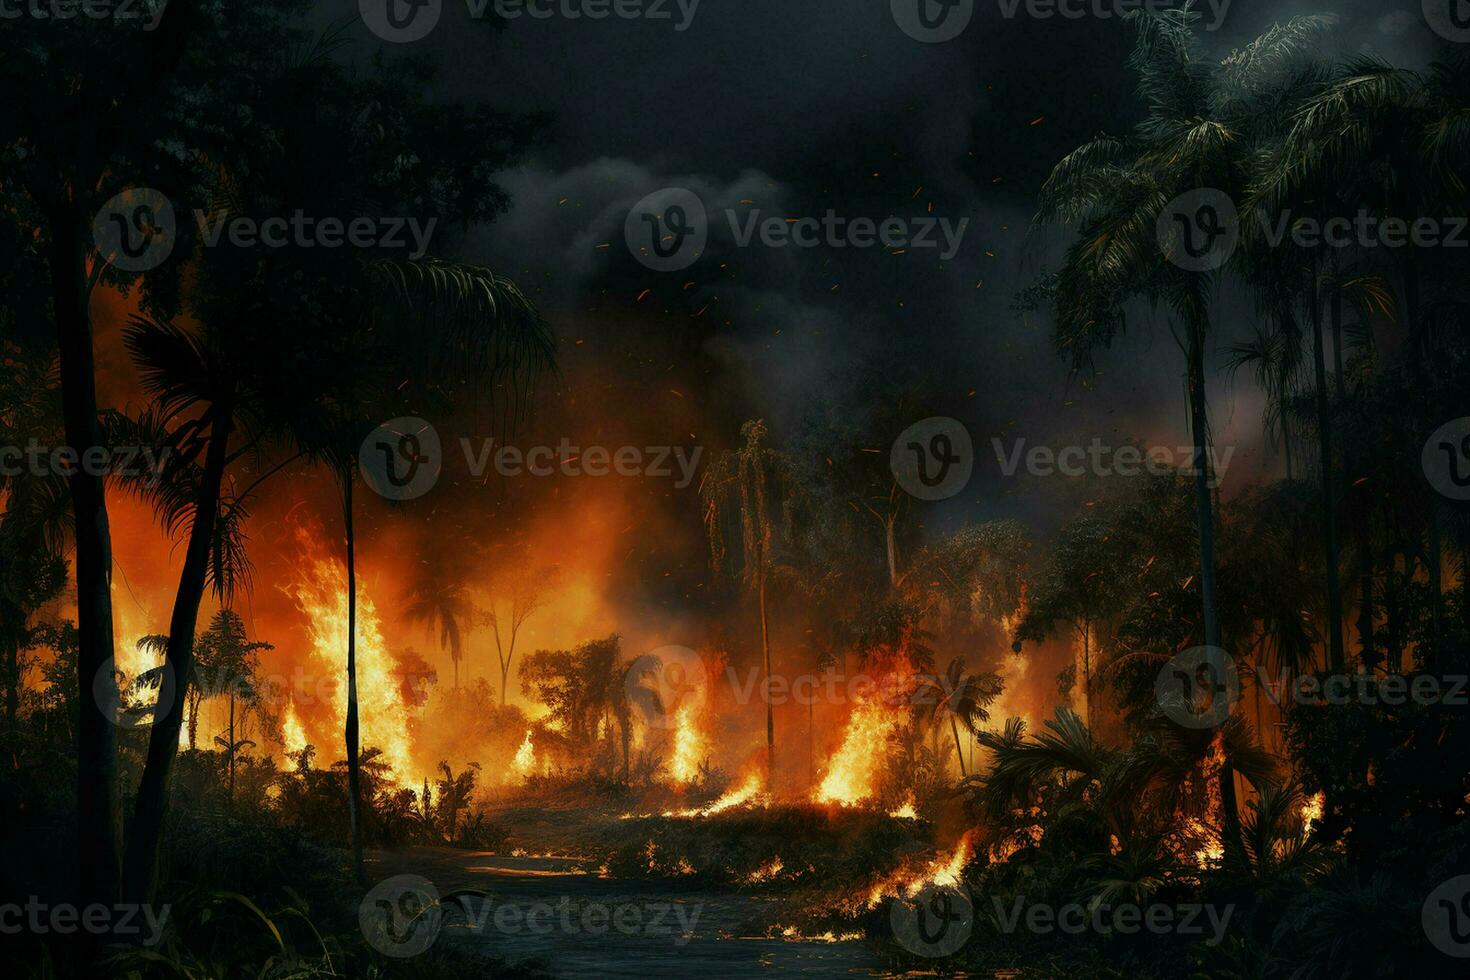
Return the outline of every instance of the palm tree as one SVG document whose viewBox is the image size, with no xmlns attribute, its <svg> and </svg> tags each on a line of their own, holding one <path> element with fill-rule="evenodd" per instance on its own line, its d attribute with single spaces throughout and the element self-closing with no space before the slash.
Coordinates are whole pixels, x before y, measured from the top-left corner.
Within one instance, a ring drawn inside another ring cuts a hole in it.
<svg viewBox="0 0 1470 980">
<path fill-rule="evenodd" d="M 1178 10 L 1130 13 L 1139 35 L 1131 60 L 1148 113 L 1129 138 L 1099 137 L 1073 151 L 1056 166 L 1043 188 L 1038 221 L 1077 227 L 1078 239 L 1068 248 L 1062 268 L 1048 286 L 1056 305 L 1058 347 L 1078 369 L 1089 367 L 1096 349 L 1107 347 L 1125 327 L 1124 305 L 1133 298 L 1145 298 L 1170 310 L 1171 333 L 1184 354 L 1188 409 L 1193 436 L 1203 641 L 1218 660 L 1220 650 L 1206 390 L 1205 348 L 1211 323 L 1209 304 L 1218 273 L 1213 270 L 1193 271 L 1173 262 L 1160 250 L 1156 229 L 1169 204 L 1182 194 L 1207 188 L 1228 192 L 1244 186 L 1243 141 L 1253 118 L 1220 82 L 1239 70 L 1240 62 L 1214 63 L 1202 57 L 1192 28 L 1200 16 L 1190 1 Z M 1243 64 L 1275 66 L 1294 57 L 1324 24 L 1321 18 L 1298 18 L 1264 36 L 1248 49 Z M 1227 765 L 1219 777 L 1225 812 L 1227 852 L 1238 853 L 1239 833 L 1233 774 Z"/>
<path fill-rule="evenodd" d="M 928 713 L 936 720 L 947 718 L 953 737 L 957 759 L 962 777 L 969 776 L 958 729 L 962 725 L 972 736 L 978 734 L 981 723 L 989 720 L 988 706 L 999 696 L 1005 685 L 995 673 L 966 674 L 963 658 L 953 659 L 942 678 L 926 677 L 914 693 L 914 704 L 921 709 L 927 707 Z"/>
<path fill-rule="evenodd" d="M 768 430 L 762 420 L 745 421 L 740 430 L 745 443 L 738 449 L 725 451 L 712 462 L 701 481 L 700 491 L 713 571 L 718 573 L 730 557 L 726 536 L 727 510 L 737 510 L 740 529 L 739 573 L 742 585 L 757 598 L 765 683 L 769 684 L 772 668 L 767 607 L 767 587 L 775 561 L 772 552 L 774 530 L 773 516 L 782 505 L 788 466 L 783 454 L 762 444 Z M 772 698 L 766 697 L 767 759 L 768 780 L 774 776 L 774 720 Z"/>
<path fill-rule="evenodd" d="M 1461 176 L 1470 158 L 1466 119 L 1470 101 L 1464 82 L 1470 54 L 1455 50 L 1424 72 L 1398 68 L 1368 57 L 1358 58 L 1338 69 L 1292 114 L 1289 128 L 1276 139 L 1273 150 L 1251 184 L 1251 201 L 1276 213 L 1317 200 L 1317 212 L 1355 214 L 1361 209 L 1412 223 L 1422 216 L 1461 213 L 1464 207 L 1465 185 Z M 1425 302 L 1425 278 L 1443 258 L 1413 242 L 1396 253 L 1410 374 L 1422 383 L 1426 356 L 1434 351 L 1437 334 L 1433 304 Z M 1432 634 L 1437 644 L 1442 634 L 1443 607 L 1440 532 L 1435 494 L 1426 497 L 1429 578 L 1432 592 Z M 1415 402 L 1416 422 L 1423 426 L 1422 404 Z M 1360 526 L 1355 530 L 1361 546 L 1368 536 Z M 1334 323 L 1339 317 L 1337 299 L 1333 301 Z M 1340 631 L 1333 646 L 1335 655 L 1341 646 Z M 1314 292 L 1314 308 L 1322 301 Z M 1319 389 L 1326 385 L 1319 372 Z"/>
<path fill-rule="evenodd" d="M 411 622 L 422 623 L 431 634 L 438 631 L 440 648 L 448 649 L 453 664 L 454 688 L 459 688 L 459 667 L 462 656 L 462 626 L 473 618 L 475 608 L 461 582 L 449 581 L 438 575 L 431 574 L 417 579 L 405 593 L 405 614 Z"/>
</svg>

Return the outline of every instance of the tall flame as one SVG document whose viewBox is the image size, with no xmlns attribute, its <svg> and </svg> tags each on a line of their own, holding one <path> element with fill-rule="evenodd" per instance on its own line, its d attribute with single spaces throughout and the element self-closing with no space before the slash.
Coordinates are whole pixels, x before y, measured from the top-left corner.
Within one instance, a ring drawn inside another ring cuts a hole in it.
<svg viewBox="0 0 1470 980">
<path fill-rule="evenodd" d="M 859 705 L 849 718 L 843 742 L 828 762 L 825 775 L 815 795 L 816 802 L 851 806 L 874 795 L 876 780 L 881 758 L 880 748 L 898 725 L 898 718 L 881 704 L 869 702 Z"/>
<path fill-rule="evenodd" d="M 523 742 L 515 754 L 512 765 L 513 771 L 522 777 L 527 777 L 533 774 L 535 769 L 535 754 L 531 728 L 527 730 Z"/>
<path fill-rule="evenodd" d="M 307 740 L 305 731 L 292 706 L 288 704 L 282 722 L 282 734 L 285 751 L 288 755 L 300 752 L 307 746 Z"/>
<path fill-rule="evenodd" d="M 700 763 L 709 753 L 704 737 L 697 727 L 692 705 L 684 705 L 675 716 L 674 749 L 670 764 L 671 777 L 675 783 L 686 784 L 694 781 L 698 776 Z"/>
<path fill-rule="evenodd" d="M 364 588 L 359 583 L 356 613 L 356 675 L 361 747 L 377 746 L 400 787 L 414 788 L 410 766 L 410 712 L 402 700 L 399 681 L 392 672 L 393 665 L 384 640 L 376 607 Z M 348 599 L 344 566 L 334 559 L 310 559 L 302 566 L 300 579 L 290 590 L 291 597 L 308 619 L 307 632 L 316 659 L 320 664 L 345 665 L 348 628 Z M 335 731 L 342 731 L 345 722 L 347 702 L 345 682 L 338 685 L 321 685 L 320 697 L 328 703 Z"/>
</svg>

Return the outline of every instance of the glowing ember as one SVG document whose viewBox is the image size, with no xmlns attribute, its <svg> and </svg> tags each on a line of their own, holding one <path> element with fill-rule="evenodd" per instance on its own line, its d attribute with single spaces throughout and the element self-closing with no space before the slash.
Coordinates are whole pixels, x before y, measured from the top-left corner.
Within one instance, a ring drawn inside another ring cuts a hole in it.
<svg viewBox="0 0 1470 980">
<path fill-rule="evenodd" d="M 527 729 L 524 740 L 517 751 L 513 760 L 512 767 L 514 772 L 523 777 L 527 777 L 533 774 L 535 767 L 535 755 L 532 737 L 532 731 Z"/>
<path fill-rule="evenodd" d="M 693 705 L 686 705 L 677 712 L 674 739 L 674 749 L 670 764 L 671 777 L 676 784 L 688 784 L 697 778 L 701 761 L 707 757 L 708 749 L 703 736 L 696 727 Z"/>
<path fill-rule="evenodd" d="M 859 705 L 849 719 L 843 742 L 826 766 L 826 773 L 815 795 L 816 802 L 851 806 L 872 796 L 881 758 L 879 749 L 898 725 L 898 717 L 880 704 L 869 703 Z"/>
<path fill-rule="evenodd" d="M 718 813 L 748 803 L 760 793 L 762 782 L 761 776 L 757 773 L 753 773 L 737 788 L 727 792 L 704 810 L 705 814 Z"/>
<path fill-rule="evenodd" d="M 773 879 L 784 869 L 784 863 L 778 855 L 747 875 L 745 881 L 749 884 L 759 884 Z"/>
<path fill-rule="evenodd" d="M 910 793 L 904 803 L 899 807 L 889 813 L 890 817 L 898 819 L 917 819 L 918 815 L 916 811 L 914 796 Z"/>
<path fill-rule="evenodd" d="M 380 629 L 380 620 L 374 604 L 360 583 L 356 612 L 356 667 L 361 747 L 380 747 L 383 761 L 392 769 L 400 788 L 418 788 L 409 777 L 411 713 L 401 699 L 401 685 Z M 341 670 L 346 660 L 348 608 L 345 567 L 334 559 L 308 560 L 301 569 L 301 578 L 290 590 L 291 597 L 308 619 L 308 635 L 316 661 Z M 331 714 L 334 732 L 342 732 L 346 715 L 346 682 L 323 693 Z"/>
<path fill-rule="evenodd" d="M 917 874 L 905 868 L 877 881 L 869 890 L 867 905 L 870 909 L 875 908 L 886 898 L 900 897 L 913 898 L 928 886 L 947 887 L 958 887 L 962 882 L 962 871 L 971 858 L 973 831 L 968 831 L 962 836 L 948 855 L 940 854 Z"/>
</svg>

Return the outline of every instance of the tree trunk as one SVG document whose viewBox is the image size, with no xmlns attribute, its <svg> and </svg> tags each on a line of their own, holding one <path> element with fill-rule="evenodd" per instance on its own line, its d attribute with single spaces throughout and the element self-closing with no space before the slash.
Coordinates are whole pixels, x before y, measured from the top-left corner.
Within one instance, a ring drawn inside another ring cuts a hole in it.
<svg viewBox="0 0 1470 980">
<path fill-rule="evenodd" d="M 768 752 L 767 759 L 768 785 L 774 784 L 774 727 L 773 704 L 770 690 L 771 668 L 771 657 L 768 632 L 768 623 L 766 603 L 766 578 L 764 566 L 759 571 L 758 585 L 761 638 L 765 669 L 765 689 L 767 741 Z"/>
<path fill-rule="evenodd" d="M 229 699 L 229 717 L 228 726 L 230 743 L 228 758 L 228 779 L 227 802 L 232 805 L 233 801 L 233 793 L 235 778 L 235 749 L 236 745 L 235 728 L 235 700 L 232 695 Z"/>
<path fill-rule="evenodd" d="M 1373 561 L 1367 487 L 1355 487 L 1356 459 L 1353 440 L 1349 437 L 1343 441 L 1342 496 L 1348 505 L 1348 514 L 1359 563 L 1359 603 L 1357 624 L 1362 662 L 1371 670 L 1377 664 L 1374 637 Z M 1335 389 L 1338 414 L 1347 410 L 1347 394 L 1345 384 L 1344 345 L 1342 331 L 1343 309 L 1343 293 L 1339 274 L 1334 261 L 1334 287 L 1331 304 L 1331 318 L 1336 376 Z"/>
<path fill-rule="evenodd" d="M 78 636 L 77 685 L 80 700 L 77 761 L 78 847 L 80 904 L 113 903 L 117 894 L 119 859 L 116 783 L 116 720 L 105 716 L 93 693 L 95 680 L 114 658 L 114 640 L 111 595 L 111 541 L 103 478 L 77 467 L 68 479 L 74 517 Z M 48 263 L 57 336 L 65 436 L 70 447 L 80 454 L 100 444 L 95 385 L 94 350 L 87 307 L 85 259 L 78 222 L 69 205 L 61 205 L 47 213 L 51 239 Z"/>
<path fill-rule="evenodd" d="M 1082 629 L 1084 644 L 1083 656 L 1084 690 L 1085 705 L 1089 731 L 1093 731 L 1094 721 L 1092 695 L 1090 679 L 1090 628 L 1085 622 Z"/>
<path fill-rule="evenodd" d="M 194 751 L 197 747 L 197 737 L 198 713 L 201 702 L 199 695 L 191 692 L 189 699 L 190 711 L 187 734 L 190 751 Z"/>
<path fill-rule="evenodd" d="M 962 745 L 958 733 L 957 721 L 951 712 L 950 718 L 950 722 L 956 750 L 958 762 L 961 770 L 962 777 L 968 776 Z"/>
<path fill-rule="evenodd" d="M 1200 549 L 1202 612 L 1205 645 L 1209 648 L 1207 656 L 1218 677 L 1223 677 L 1227 667 L 1222 648 L 1217 616 L 1210 459 L 1208 451 L 1208 426 L 1204 355 L 1204 331 L 1200 325 L 1191 324 L 1189 340 L 1189 401 L 1194 448 L 1197 517 Z M 1222 807 L 1224 847 L 1227 863 L 1234 863 L 1243 852 L 1232 765 L 1227 760 L 1218 776 Z"/>
<path fill-rule="evenodd" d="M 359 884 L 367 885 L 363 857 L 363 835 L 361 805 L 361 782 L 359 760 L 359 725 L 355 653 L 356 649 L 355 542 L 353 522 L 353 475 L 351 466 L 343 466 L 340 476 L 343 492 L 343 510 L 346 545 L 346 564 L 348 585 L 347 708 L 344 731 L 348 768 L 348 786 L 350 830 L 354 872 Z"/>
<path fill-rule="evenodd" d="M 1333 671 L 1342 671 L 1345 661 L 1342 628 L 1342 607 L 1333 481 L 1331 432 L 1332 422 L 1328 401 L 1320 289 L 1317 282 L 1317 264 L 1314 259 L 1312 292 L 1313 362 L 1315 378 L 1315 398 L 1319 440 L 1320 470 L 1320 504 L 1322 511 L 1324 535 L 1324 555 L 1328 601 L 1329 665 Z"/>
<path fill-rule="evenodd" d="M 177 751 L 189 679 L 192 675 L 195 635 L 198 613 L 204 594 L 231 428 L 230 407 L 224 406 L 213 421 L 183 565 L 171 615 L 159 703 L 167 706 L 163 716 L 154 718 L 125 858 L 125 891 L 131 902 L 151 902 L 156 889 L 159 851 L 163 833 L 170 773 Z"/>
</svg>

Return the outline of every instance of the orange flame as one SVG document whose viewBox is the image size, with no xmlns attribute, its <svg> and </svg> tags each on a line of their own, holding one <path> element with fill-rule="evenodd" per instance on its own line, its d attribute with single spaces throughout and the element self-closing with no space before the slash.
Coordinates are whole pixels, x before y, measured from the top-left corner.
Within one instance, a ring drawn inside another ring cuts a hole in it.
<svg viewBox="0 0 1470 980">
<path fill-rule="evenodd" d="M 400 685 L 380 629 L 380 619 L 373 601 L 359 584 L 356 613 L 356 673 L 361 746 L 381 748 L 383 761 L 393 772 L 399 787 L 416 788 L 408 775 L 411 756 L 409 739 L 411 714 L 401 697 Z M 289 590 L 292 598 L 308 620 L 307 631 L 314 655 L 321 664 L 345 664 L 348 614 L 345 567 L 334 559 L 309 559 L 301 571 L 301 579 Z M 321 695 L 327 701 L 337 732 L 346 724 L 346 693 L 344 684 L 324 686 Z"/>
<path fill-rule="evenodd" d="M 974 831 L 970 830 L 962 836 L 948 855 L 941 854 L 916 873 L 908 869 L 902 869 L 878 880 L 869 890 L 867 905 L 869 909 L 875 908 L 886 898 L 902 897 L 913 898 L 928 886 L 947 887 L 957 887 L 961 884 L 963 870 L 971 857 Z"/>
<path fill-rule="evenodd" d="M 870 702 L 858 706 L 849 718 L 843 742 L 828 762 L 822 779 L 814 798 L 817 803 L 835 803 L 846 806 L 854 805 L 874 795 L 881 755 L 877 750 L 898 725 L 898 718 L 879 704 Z"/>
<path fill-rule="evenodd" d="M 708 754 L 708 748 L 704 738 L 697 728 L 692 705 L 684 705 L 678 712 L 675 719 L 674 749 L 670 764 L 671 777 L 676 784 L 688 784 L 698 777 L 700 763 Z"/>
<path fill-rule="evenodd" d="M 531 729 L 527 729 L 524 739 L 514 757 L 512 766 L 515 773 L 523 777 L 528 777 L 534 773 L 535 765 L 535 754 Z"/>
</svg>

